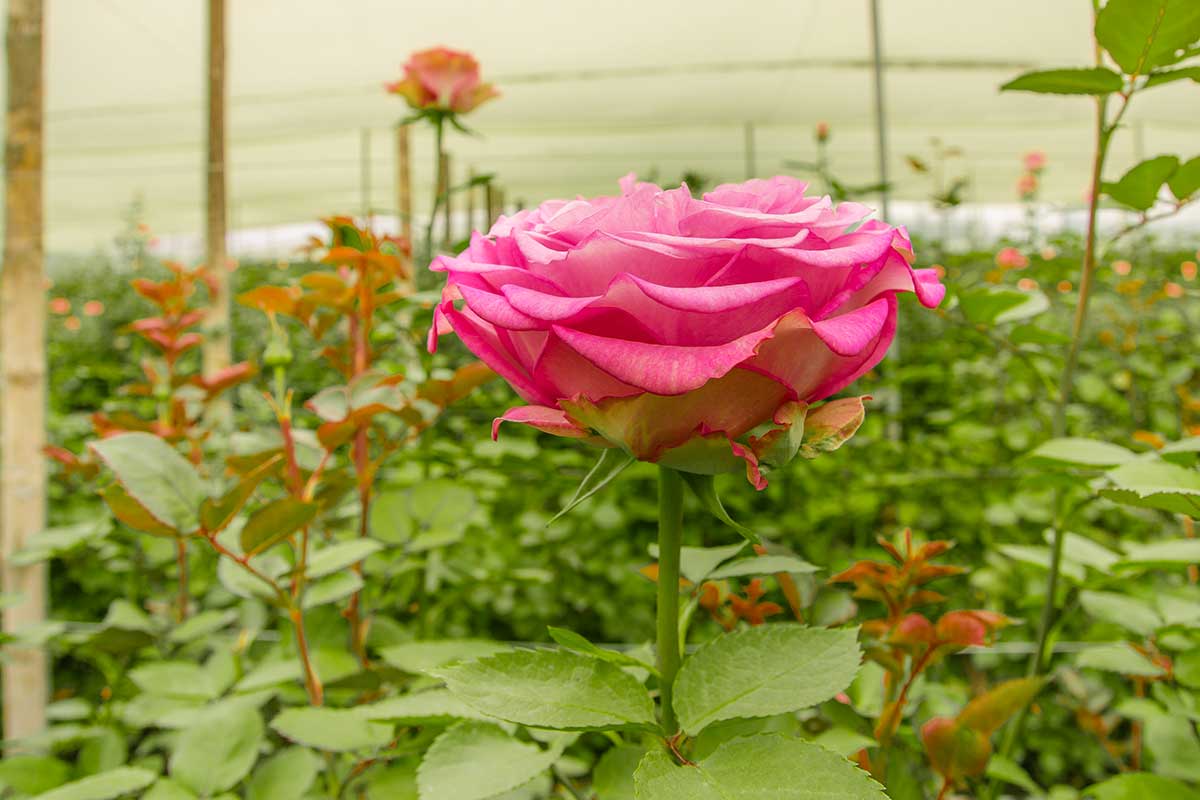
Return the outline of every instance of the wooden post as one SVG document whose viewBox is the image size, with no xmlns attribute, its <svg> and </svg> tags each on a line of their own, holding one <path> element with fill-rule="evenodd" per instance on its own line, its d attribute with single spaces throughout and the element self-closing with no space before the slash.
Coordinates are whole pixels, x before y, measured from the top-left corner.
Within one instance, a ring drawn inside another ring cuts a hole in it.
<svg viewBox="0 0 1200 800">
<path fill-rule="evenodd" d="M 486 225 L 489 229 L 496 222 L 499 212 L 499 190 L 491 180 L 485 186 Z"/>
<path fill-rule="evenodd" d="M 451 218 L 453 201 L 450 191 L 451 182 L 451 161 L 448 152 L 441 152 L 440 160 L 438 192 L 442 199 L 443 228 L 442 233 L 443 250 L 449 250 L 454 243 Z"/>
<path fill-rule="evenodd" d="M 43 449 L 45 442 L 45 289 L 43 263 L 43 0 L 8 0 L 6 33 L 7 97 L 5 167 L 6 181 L 3 268 L 0 277 L 0 426 L 2 465 L 0 472 L 0 579 L 4 593 L 19 594 L 24 599 L 3 612 L 3 632 L 12 633 L 46 618 L 45 565 L 16 566 L 9 559 L 45 527 L 46 477 Z M 3 698 L 4 738 L 8 741 L 38 733 L 45 728 L 48 691 L 48 661 L 43 649 L 6 647 L 3 665 Z"/>
<path fill-rule="evenodd" d="M 232 364 L 229 330 L 230 312 L 230 274 L 226 253 L 226 166 L 225 151 L 226 135 L 225 112 L 226 91 L 225 72 L 226 0 L 208 0 L 208 120 L 206 174 L 206 262 L 214 278 L 215 288 L 210 311 L 205 321 L 205 342 L 203 346 L 203 373 L 209 376 Z M 228 417 L 226 405 L 221 416 Z"/>
<path fill-rule="evenodd" d="M 396 203 L 399 225 L 398 229 L 403 238 L 407 241 L 415 257 L 415 244 L 413 236 L 412 199 L 412 188 L 409 137 L 409 125 L 398 124 L 395 131 L 396 159 Z M 413 290 L 415 282 L 411 278 L 402 282 L 408 290 Z"/>
<path fill-rule="evenodd" d="M 465 227 L 468 237 L 472 234 L 475 229 L 476 205 L 476 196 L 478 187 L 475 185 L 476 173 L 474 166 L 468 168 L 468 185 L 465 191 L 465 210 L 466 220 Z"/>
</svg>

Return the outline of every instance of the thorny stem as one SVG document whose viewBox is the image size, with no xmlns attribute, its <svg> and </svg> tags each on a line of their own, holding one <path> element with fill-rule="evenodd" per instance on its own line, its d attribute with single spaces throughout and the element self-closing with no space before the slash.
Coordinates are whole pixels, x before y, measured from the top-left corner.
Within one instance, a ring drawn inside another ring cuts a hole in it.
<svg viewBox="0 0 1200 800">
<path fill-rule="evenodd" d="M 659 548 L 659 569 L 657 585 L 657 665 L 659 672 L 659 692 L 662 710 L 662 726 L 669 736 L 677 733 L 678 727 L 672 703 L 672 687 L 681 663 L 681 654 L 679 628 L 679 591 L 682 530 L 683 480 L 679 473 L 667 467 L 660 467 L 658 544 Z"/>
<path fill-rule="evenodd" d="M 290 616 L 295 633 L 297 647 L 304 673 L 305 685 L 311 706 L 323 706 L 323 686 L 311 662 L 305 628 L 302 609 L 294 605 L 290 608 Z"/>
</svg>

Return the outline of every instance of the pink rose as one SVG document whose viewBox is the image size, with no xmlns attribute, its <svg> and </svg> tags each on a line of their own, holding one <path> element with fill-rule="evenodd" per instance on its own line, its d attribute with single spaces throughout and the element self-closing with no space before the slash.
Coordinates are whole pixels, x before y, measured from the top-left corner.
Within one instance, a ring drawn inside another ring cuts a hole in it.
<svg viewBox="0 0 1200 800">
<path fill-rule="evenodd" d="M 995 262 L 997 266 L 1006 269 L 1023 269 L 1029 266 L 1029 260 L 1020 250 L 1014 247 L 1005 247 L 998 252 L 995 257 Z"/>
<path fill-rule="evenodd" d="M 1037 177 L 1034 173 L 1030 172 L 1022 174 L 1017 183 L 1017 193 L 1023 199 L 1028 199 L 1033 197 L 1039 189 L 1039 182 Z"/>
<path fill-rule="evenodd" d="M 454 113 L 466 113 L 500 93 L 490 84 L 481 82 L 478 61 L 468 53 L 442 47 L 414 53 L 404 67 L 404 79 L 387 85 L 388 92 L 402 96 L 411 107 L 420 111 L 435 110 Z"/>
<path fill-rule="evenodd" d="M 1024 156 L 1023 161 L 1025 169 L 1030 172 L 1037 173 L 1041 171 L 1045 168 L 1047 161 L 1045 153 L 1041 151 L 1031 151 Z"/>
<path fill-rule="evenodd" d="M 430 336 L 431 351 L 439 335 L 453 331 L 473 353 L 504 377 L 529 405 L 513 408 L 495 422 L 519 422 L 553 434 L 622 448 L 639 459 L 705 475 L 742 469 L 759 489 L 765 486 L 758 465 L 772 465 L 793 421 L 801 422 L 806 406 L 846 387 L 881 361 L 895 334 L 898 292 L 914 292 L 926 307 L 935 307 L 946 293 L 933 269 L 912 269 L 912 245 L 904 229 L 866 218 L 871 210 L 859 204 L 805 196 L 806 184 L 787 176 L 723 185 L 697 199 L 685 186 L 668 191 L 628 176 L 622 180 L 622 196 L 549 202 L 498 220 L 487 236 L 476 234 L 464 254 L 437 258 L 431 268 L 449 275 Z M 774 433 L 754 429 L 775 422 Z"/>
</svg>

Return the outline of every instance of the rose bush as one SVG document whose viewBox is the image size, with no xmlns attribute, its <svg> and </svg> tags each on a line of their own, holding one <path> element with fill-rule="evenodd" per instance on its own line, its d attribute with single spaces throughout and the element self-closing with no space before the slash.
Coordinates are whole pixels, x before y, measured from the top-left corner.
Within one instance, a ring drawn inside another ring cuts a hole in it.
<svg viewBox="0 0 1200 800">
<path fill-rule="evenodd" d="M 387 90 L 404 98 L 411 107 L 419 111 L 438 111 L 448 113 L 466 113 L 499 94 L 492 84 L 481 82 L 479 63 L 471 54 L 442 47 L 414 53 L 404 67 L 404 76 L 402 80 L 387 84 Z"/>
<path fill-rule="evenodd" d="M 932 269 L 914 269 L 911 243 L 905 231 L 867 217 L 870 209 L 857 203 L 833 204 L 828 197 L 805 196 L 805 183 L 785 176 L 725 185 L 696 199 L 685 186 L 669 191 L 627 176 L 620 196 L 549 202 L 498 221 L 486 236 L 476 234 L 462 255 L 439 257 L 431 268 L 449 273 L 428 346 L 434 350 L 438 336 L 453 330 L 467 347 L 508 381 L 529 405 L 513 408 L 495 422 L 519 422 L 552 434 L 623 448 L 638 459 L 705 475 L 745 468 L 752 484 L 766 486 L 758 467 L 810 404 L 838 392 L 881 361 L 895 334 L 898 292 L 914 292 L 926 307 L 936 306 L 946 292 Z M 774 421 L 776 434 L 755 430 Z"/>
</svg>

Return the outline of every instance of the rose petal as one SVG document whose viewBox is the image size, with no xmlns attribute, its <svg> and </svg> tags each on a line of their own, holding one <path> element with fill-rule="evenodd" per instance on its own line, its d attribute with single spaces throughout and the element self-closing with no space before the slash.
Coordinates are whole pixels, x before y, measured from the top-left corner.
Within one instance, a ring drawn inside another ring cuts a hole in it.
<svg viewBox="0 0 1200 800">
<path fill-rule="evenodd" d="M 493 421 L 492 432 L 492 439 L 497 440 L 500 425 L 504 422 L 512 422 L 529 426 L 543 432 L 562 437 L 584 439 L 590 436 L 589 431 L 577 425 L 560 409 L 537 405 L 515 407 L 507 410 L 504 414 Z"/>
</svg>

